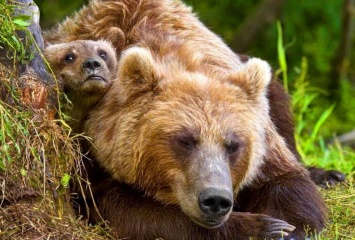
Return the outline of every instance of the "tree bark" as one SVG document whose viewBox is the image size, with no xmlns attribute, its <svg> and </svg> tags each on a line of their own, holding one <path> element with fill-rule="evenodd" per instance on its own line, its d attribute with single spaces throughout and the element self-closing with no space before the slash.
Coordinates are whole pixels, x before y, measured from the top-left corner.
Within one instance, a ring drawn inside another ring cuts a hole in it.
<svg viewBox="0 0 355 240">
<path fill-rule="evenodd" d="M 232 46 L 233 50 L 239 53 L 244 53 L 248 52 L 249 48 L 264 29 L 269 25 L 275 22 L 278 17 L 282 11 L 282 8 L 285 2 L 284 0 L 263 0 L 256 9 L 240 26 L 238 30 L 234 36 L 232 42 Z"/>
<path fill-rule="evenodd" d="M 4 104 L 2 103 L 11 98 L 2 99 L 0 106 L 6 113 L 6 117 L 1 118 L 2 136 L 0 140 L 0 190 L 0 232 L 3 239 L 53 239 L 81 239 L 76 232 L 80 227 L 86 228 L 85 224 L 79 227 L 79 221 L 75 222 L 75 215 L 68 187 L 68 174 L 75 176 L 74 164 L 81 159 L 77 143 L 70 138 L 64 124 L 61 126 L 52 120 L 56 116 L 57 98 L 56 83 L 47 70 L 46 64 L 40 51 L 45 47 L 39 24 L 39 10 L 33 0 L 15 0 L 5 2 L 15 7 L 14 16 L 23 15 L 31 16 L 30 23 L 26 30 L 13 33 L 23 42 L 27 53 L 34 56 L 25 62 L 14 62 L 12 48 L 3 42 L 0 54 L 0 83 L 1 97 L 3 97 L 1 85 L 10 86 L 9 94 L 14 100 Z M 3 68 L 6 73 L 5 77 L 1 76 Z M 63 177 L 67 178 L 66 183 L 62 183 Z M 99 237 L 89 237 L 93 239 L 104 239 Z M 79 230 L 80 234 L 86 231 Z M 7 151 L 4 146 L 8 146 Z"/>
<path fill-rule="evenodd" d="M 332 67 L 330 74 L 330 79 L 332 79 L 332 83 L 330 89 L 332 96 L 335 96 L 340 86 L 340 82 L 347 79 L 348 77 L 350 62 L 353 35 L 354 21 L 354 14 L 355 0 L 344 0 L 343 5 L 342 27 L 341 36 L 338 49 L 332 61 Z"/>
<path fill-rule="evenodd" d="M 19 87 L 21 97 L 21 101 L 23 105 L 32 109 L 35 111 L 41 110 L 46 112 L 47 117 L 54 118 L 57 101 L 57 95 L 54 89 L 55 83 L 52 75 L 48 73 L 46 65 L 41 55 L 41 51 L 44 47 L 44 43 L 39 24 L 39 10 L 36 4 L 31 0 L 18 0 L 14 1 L 10 0 L 8 4 L 16 5 L 14 13 L 15 15 L 26 15 L 31 17 L 28 31 L 17 31 L 16 34 L 18 37 L 26 47 L 26 54 L 33 54 L 33 58 L 24 63 L 21 62 L 13 63 L 11 59 L 7 57 L 12 54 L 10 49 L 4 44 L 2 44 L 0 52 L 1 57 L 0 60 L 3 64 L 14 71 L 18 76 L 18 83 L 14 83 Z"/>
</svg>

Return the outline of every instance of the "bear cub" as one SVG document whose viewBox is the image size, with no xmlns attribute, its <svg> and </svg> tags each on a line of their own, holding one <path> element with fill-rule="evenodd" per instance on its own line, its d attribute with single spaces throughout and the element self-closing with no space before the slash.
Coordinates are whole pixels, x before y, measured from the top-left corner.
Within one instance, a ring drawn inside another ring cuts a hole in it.
<svg viewBox="0 0 355 240">
<path fill-rule="evenodd" d="M 110 42 L 103 40 L 94 41 L 90 40 L 79 40 L 71 42 L 51 45 L 46 47 L 44 54 L 59 82 L 60 86 L 66 94 L 72 104 L 72 107 L 68 114 L 72 119 L 69 124 L 75 132 L 80 132 L 82 123 L 90 108 L 94 106 L 103 96 L 109 89 L 117 75 L 117 62 L 116 51 L 113 47 Z"/>
</svg>

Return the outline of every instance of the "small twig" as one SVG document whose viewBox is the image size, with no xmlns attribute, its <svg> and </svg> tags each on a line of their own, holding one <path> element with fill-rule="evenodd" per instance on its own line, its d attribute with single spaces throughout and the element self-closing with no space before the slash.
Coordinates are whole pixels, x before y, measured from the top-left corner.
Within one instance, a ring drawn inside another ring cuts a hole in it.
<svg viewBox="0 0 355 240">
<path fill-rule="evenodd" d="M 337 137 L 337 140 L 342 144 L 348 145 L 353 144 L 355 143 L 355 130 L 352 131 L 344 134 L 343 134 Z"/>
</svg>

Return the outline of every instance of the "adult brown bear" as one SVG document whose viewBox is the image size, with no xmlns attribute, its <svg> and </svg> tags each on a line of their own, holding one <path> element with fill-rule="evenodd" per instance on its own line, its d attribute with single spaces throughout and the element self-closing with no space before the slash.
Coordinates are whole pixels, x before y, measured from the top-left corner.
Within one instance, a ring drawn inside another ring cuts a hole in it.
<svg viewBox="0 0 355 240">
<path fill-rule="evenodd" d="M 291 118 L 289 114 L 287 96 L 275 81 L 269 83 L 271 76 L 269 66 L 260 60 L 253 59 L 247 61 L 236 55 L 215 35 L 202 25 L 187 6 L 178 1 L 127 0 L 123 1 L 94 1 L 46 35 L 46 40 L 52 43 L 73 41 L 79 39 L 104 39 L 112 28 L 122 29 L 126 37 L 126 52 L 121 62 L 119 80 L 109 91 L 90 115 L 86 125 L 87 134 L 92 137 L 95 144 L 93 151 L 95 159 L 117 182 L 110 182 L 111 186 L 98 195 L 98 205 L 103 215 L 118 230 L 118 236 L 139 239 L 158 237 L 169 239 L 244 239 L 250 236 L 262 238 L 280 236 L 283 232 L 298 239 L 305 236 L 305 226 L 318 231 L 324 226 L 324 205 L 304 168 L 299 165 L 275 129 L 285 138 L 295 152 Z M 282 219 L 296 226 L 296 230 L 286 223 L 268 216 Z M 271 120 L 266 95 L 268 90 L 268 97 L 271 101 Z M 214 229 L 202 228 L 190 221 L 196 222 L 204 227 L 218 227 Z M 174 232 L 175 225 L 180 226 L 181 230 Z M 232 205 L 238 211 L 231 211 Z"/>
<path fill-rule="evenodd" d="M 195 49 L 196 53 L 202 53 L 205 59 L 204 63 L 209 63 L 209 67 L 234 68 L 242 61 L 246 61 L 248 57 L 244 55 L 236 55 L 214 34 L 207 29 L 203 25 L 195 16 L 190 9 L 178 1 L 160 0 L 156 1 L 110 0 L 98 0 L 90 2 L 89 6 L 85 7 L 72 17 L 67 19 L 51 30 L 44 33 L 45 40 L 50 43 L 61 43 L 84 39 L 99 40 L 105 37 L 115 44 L 118 57 L 123 48 L 144 42 L 147 38 L 152 37 L 148 33 L 150 28 L 155 32 L 159 32 L 159 34 L 164 34 L 168 37 L 175 37 L 190 46 L 190 51 Z M 285 138 L 287 144 L 299 161 L 301 160 L 295 145 L 293 118 L 290 110 L 289 97 L 279 82 L 274 80 L 269 84 L 268 91 L 268 98 L 270 106 L 270 115 L 280 135 Z M 311 178 L 315 183 L 323 186 L 332 185 L 345 179 L 345 175 L 335 170 L 326 171 L 315 167 L 309 168 Z M 159 46 L 159 43 L 154 44 Z"/>
<path fill-rule="evenodd" d="M 223 76 L 219 74 L 207 76 L 201 73 L 187 71 L 180 61 L 172 60 L 171 55 L 165 56 L 154 54 L 150 48 L 133 47 L 125 51 L 120 61 L 118 78 L 96 108 L 92 110 L 86 124 L 86 131 L 95 144 L 94 155 L 102 167 L 114 178 L 116 182 L 108 181 L 109 185 L 96 192 L 98 206 L 101 214 L 118 231 L 118 237 L 129 237 L 133 239 L 148 239 L 160 237 L 166 239 L 247 239 L 253 237 L 260 239 L 285 236 L 301 239 L 305 236 L 305 227 L 319 231 L 324 225 L 324 205 L 306 171 L 297 161 L 275 129 L 269 116 L 266 94 L 271 75 L 270 67 L 259 59 L 250 59 L 237 69 Z M 296 229 L 286 223 L 268 216 L 285 220 L 296 227 Z M 98 216 L 93 216 L 94 220 L 99 220 Z"/>
</svg>

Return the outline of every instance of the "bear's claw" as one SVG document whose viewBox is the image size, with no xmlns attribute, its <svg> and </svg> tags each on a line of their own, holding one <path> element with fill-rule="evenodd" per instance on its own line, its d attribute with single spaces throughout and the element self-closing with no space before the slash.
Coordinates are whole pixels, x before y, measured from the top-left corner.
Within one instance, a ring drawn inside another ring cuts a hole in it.
<svg viewBox="0 0 355 240">
<path fill-rule="evenodd" d="M 266 237 L 271 238 L 281 237 L 288 236 L 290 232 L 294 231 L 296 228 L 296 227 L 290 224 L 285 221 L 278 219 L 277 219 L 270 217 L 265 217 L 265 221 L 269 222 L 266 230 Z"/>
</svg>

